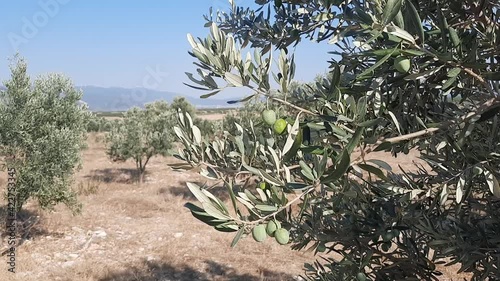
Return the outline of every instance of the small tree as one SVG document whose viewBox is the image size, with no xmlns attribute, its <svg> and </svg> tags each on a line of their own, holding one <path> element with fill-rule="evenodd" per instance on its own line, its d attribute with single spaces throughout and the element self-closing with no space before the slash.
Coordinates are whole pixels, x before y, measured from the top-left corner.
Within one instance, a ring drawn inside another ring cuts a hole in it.
<svg viewBox="0 0 500 281">
<path fill-rule="evenodd" d="M 78 211 L 80 206 L 76 203 L 76 195 L 71 189 L 72 175 L 80 166 L 80 152 L 85 145 L 86 125 L 89 114 L 88 110 L 80 102 L 82 95 L 81 91 L 76 90 L 70 80 L 58 74 L 52 74 L 38 77 L 32 85 L 27 74 L 27 63 L 16 55 L 11 66 L 11 79 L 5 82 L 6 90 L 0 94 L 0 148 L 8 166 L 16 169 L 16 202 L 18 212 L 29 198 L 35 198 L 42 208 L 50 208 L 59 202 L 64 203 L 74 211 Z"/>
<path fill-rule="evenodd" d="M 126 112 L 123 119 L 114 124 L 110 132 L 107 137 L 108 147 L 107 153 L 113 161 L 125 161 L 132 158 L 135 162 L 139 174 L 139 184 L 143 183 L 146 167 L 152 157 L 156 155 L 161 155 L 166 156 L 172 146 L 172 113 L 168 104 L 162 100 L 154 103 L 147 104 L 144 110 L 136 107 Z"/>
</svg>

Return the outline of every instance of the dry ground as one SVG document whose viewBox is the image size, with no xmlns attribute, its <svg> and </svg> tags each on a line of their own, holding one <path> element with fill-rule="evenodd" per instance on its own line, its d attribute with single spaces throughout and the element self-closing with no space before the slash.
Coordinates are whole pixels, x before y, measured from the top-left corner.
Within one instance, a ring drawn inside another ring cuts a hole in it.
<svg viewBox="0 0 500 281">
<path fill-rule="evenodd" d="M 225 113 L 211 113 L 207 114 L 200 114 L 197 116 L 203 119 L 211 121 L 215 121 L 224 119 Z"/>
<path fill-rule="evenodd" d="M 0 257 L 0 280 L 24 280 L 28 281 L 63 280 L 109 281 L 116 280 L 297 280 L 296 276 L 302 273 L 304 262 L 311 262 L 314 258 L 311 253 L 300 253 L 278 245 L 271 238 L 259 244 L 250 239 L 244 239 L 233 249 L 229 246 L 234 234 L 225 234 L 216 231 L 193 218 L 183 204 L 193 200 L 185 186 L 186 181 L 203 182 L 203 178 L 192 172 L 175 172 L 166 165 L 175 158 L 155 158 L 149 165 L 145 183 L 140 187 L 134 183 L 136 176 L 133 163 L 112 163 L 106 157 L 103 143 L 98 141 L 99 135 L 89 135 L 89 147 L 84 153 L 83 169 L 77 174 L 75 185 L 82 193 L 79 199 L 83 204 L 83 213 L 74 217 L 65 206 L 58 206 L 53 213 L 40 212 L 33 204 L 29 204 L 23 216 L 40 219 L 31 230 L 29 239 L 17 249 L 17 272 L 14 279 L 6 270 L 5 256 Z M 403 166 L 410 166 L 413 158 L 402 158 L 395 161 Z M 0 175 L 0 186 L 6 186 L 6 172 Z M 0 206 L 5 206 L 5 201 L 1 201 Z"/>
</svg>

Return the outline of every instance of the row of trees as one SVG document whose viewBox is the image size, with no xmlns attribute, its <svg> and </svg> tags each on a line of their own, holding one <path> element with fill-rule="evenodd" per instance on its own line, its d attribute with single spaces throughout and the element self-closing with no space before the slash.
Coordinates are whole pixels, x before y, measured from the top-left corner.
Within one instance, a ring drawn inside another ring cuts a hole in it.
<svg viewBox="0 0 500 281">
<path fill-rule="evenodd" d="M 201 97 L 210 97 L 229 87 L 249 88 L 253 93 L 243 100 L 263 98 L 287 108 L 284 118 L 290 120 L 285 135 L 274 132 L 263 123 L 250 119 L 214 139 L 200 137 L 195 126 L 182 121 L 175 130 L 184 147 L 177 156 L 193 166 L 198 166 L 203 176 L 223 182 L 231 199 L 229 207 L 205 188 L 189 182 L 188 187 L 201 204 L 186 204 L 195 217 L 218 230 L 235 233 L 232 245 L 251 233 L 258 242 L 263 239 L 262 225 L 277 222 L 290 233 L 292 248 L 299 250 L 311 248 L 322 258 L 305 266 L 307 279 L 318 280 L 439 280 L 441 266 L 459 264 L 459 272 L 469 272 L 474 280 L 499 280 L 500 276 L 500 125 L 500 96 L 498 82 L 500 78 L 500 5 L 498 1 L 418 0 L 314 0 L 306 1 L 258 0 L 253 7 L 239 7 L 231 0 L 231 10 L 212 12 L 205 17 L 211 33 L 207 38 L 188 38 L 198 75 L 188 75 L 196 88 L 208 91 Z M 324 64 L 330 68 L 327 76 L 298 91 L 291 86 L 296 68 L 291 47 L 306 39 L 331 44 L 332 59 Z M 365 156 L 374 151 L 387 151 L 396 156 L 416 149 L 428 165 L 397 173 L 382 159 L 366 160 Z M 247 47 L 252 50 L 245 55 L 241 54 Z"/>
<path fill-rule="evenodd" d="M 132 108 L 121 119 L 109 120 L 91 113 L 81 100 L 82 92 L 77 90 L 68 78 L 54 74 L 41 76 L 32 81 L 27 73 L 27 63 L 17 55 L 11 62 L 11 79 L 4 83 L 6 89 L 0 92 L 0 152 L 3 168 L 15 168 L 16 174 L 15 191 L 16 210 L 20 211 L 25 203 L 31 198 L 36 199 L 40 207 L 49 209 L 60 203 L 64 203 L 76 213 L 81 209 L 72 186 L 72 176 L 81 166 L 81 152 L 86 146 L 87 132 L 107 132 L 107 153 L 113 161 L 125 161 L 131 159 L 136 163 L 139 174 L 139 182 L 143 181 L 146 166 L 153 155 L 169 155 L 175 138 L 172 129 L 177 122 L 176 117 L 178 111 L 188 112 L 195 117 L 196 109 L 182 97 L 175 98 L 171 105 L 163 101 L 147 104 L 144 109 Z M 211 123 L 196 117 L 193 123 L 201 128 L 204 134 L 212 135 L 215 129 Z"/>
<path fill-rule="evenodd" d="M 108 119 L 102 116 L 98 116 L 97 114 L 92 114 L 87 123 L 87 132 L 109 132 L 113 126 L 114 121 Z"/>
</svg>

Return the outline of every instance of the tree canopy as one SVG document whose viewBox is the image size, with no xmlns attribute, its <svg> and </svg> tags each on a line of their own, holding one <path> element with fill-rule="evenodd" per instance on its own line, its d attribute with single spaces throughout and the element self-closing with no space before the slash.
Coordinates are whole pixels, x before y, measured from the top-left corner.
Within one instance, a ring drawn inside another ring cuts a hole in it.
<svg viewBox="0 0 500 281">
<path fill-rule="evenodd" d="M 134 107 L 125 113 L 123 119 L 113 125 L 107 137 L 108 148 L 107 153 L 113 161 L 124 161 L 131 159 L 135 162 L 139 175 L 139 183 L 142 183 L 146 171 L 146 167 L 152 157 L 158 155 L 167 156 L 172 145 L 173 137 L 171 130 L 173 124 L 172 111 L 170 105 L 164 101 L 158 101 L 146 105 L 144 109 Z"/>
<path fill-rule="evenodd" d="M 237 126 L 238 133 L 226 132 L 219 138 L 210 142 L 190 133 L 190 126 L 180 125 L 176 133 L 186 146 L 178 156 L 192 165 L 202 167 L 201 173 L 207 177 L 221 180 L 227 188 L 234 212 L 205 188 L 191 183 L 189 187 L 202 205 L 187 204 L 194 216 L 219 230 L 236 232 L 233 245 L 256 229 L 274 219 L 291 232 L 292 248 L 299 250 L 311 247 L 324 258 L 306 266 L 306 277 L 312 280 L 437 280 L 441 269 L 438 264 L 460 264 L 459 271 L 471 272 L 474 280 L 495 280 L 499 275 L 500 156 L 499 91 L 500 69 L 498 47 L 500 40 L 500 5 L 497 1 L 399 0 L 316 0 L 306 1 L 258 0 L 256 8 L 237 6 L 233 0 L 229 11 L 211 11 L 205 18 L 211 34 L 205 39 L 188 36 L 198 75 L 187 74 L 195 88 L 207 91 L 202 97 L 209 98 L 227 87 L 246 87 L 253 93 L 241 101 L 262 97 L 287 107 L 291 120 L 286 135 L 269 133 L 263 138 L 253 126 Z M 307 39 L 332 46 L 329 74 L 311 87 L 297 91 L 291 86 L 295 72 L 293 46 Z M 427 166 L 419 165 L 408 171 L 396 172 L 382 159 L 367 160 L 366 156 L 375 151 L 389 151 L 395 156 L 416 149 Z M 246 47 L 252 50 L 246 54 L 241 54 Z"/>
<path fill-rule="evenodd" d="M 23 58 L 16 56 L 13 60 L 11 66 L 11 79 L 5 82 L 6 90 L 0 93 L 0 150 L 5 160 L 5 165 L 9 168 L 16 168 L 16 176 L 15 193 L 17 212 L 31 198 L 36 199 L 42 208 L 50 208 L 59 203 L 64 203 L 75 211 L 79 211 L 75 193 L 71 190 L 72 175 L 80 166 L 80 154 L 85 145 L 86 125 L 89 114 L 88 110 L 80 101 L 82 93 L 75 88 L 70 80 L 58 74 L 50 74 L 38 77 L 32 83 L 27 74 L 27 65 Z"/>
</svg>

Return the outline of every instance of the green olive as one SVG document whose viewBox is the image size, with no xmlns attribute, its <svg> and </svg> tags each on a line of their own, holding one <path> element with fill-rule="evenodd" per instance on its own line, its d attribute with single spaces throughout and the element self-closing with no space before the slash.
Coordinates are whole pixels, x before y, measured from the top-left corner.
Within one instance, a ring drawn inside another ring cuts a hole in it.
<svg viewBox="0 0 500 281">
<path fill-rule="evenodd" d="M 264 110 L 261 114 L 263 120 L 267 125 L 272 126 L 276 121 L 276 113 L 272 110 Z"/>
<path fill-rule="evenodd" d="M 274 123 L 273 128 L 275 133 L 277 134 L 281 134 L 285 131 L 287 126 L 287 122 L 283 119 L 279 119 Z"/>
</svg>

